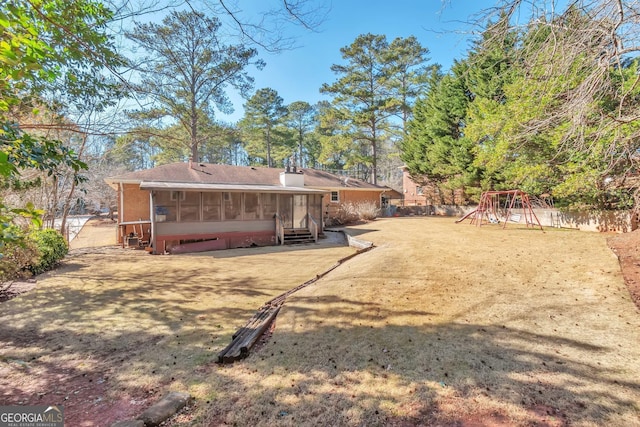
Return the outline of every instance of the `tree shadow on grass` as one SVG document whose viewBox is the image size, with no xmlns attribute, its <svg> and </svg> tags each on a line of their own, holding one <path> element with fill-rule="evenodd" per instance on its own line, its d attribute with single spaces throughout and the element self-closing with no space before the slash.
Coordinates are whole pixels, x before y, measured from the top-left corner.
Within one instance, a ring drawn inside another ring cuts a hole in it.
<svg viewBox="0 0 640 427">
<path fill-rule="evenodd" d="M 353 237 L 359 237 L 366 234 L 379 231 L 379 229 L 369 228 L 357 228 L 345 227 L 345 232 L 349 235 Z"/>
<path fill-rule="evenodd" d="M 640 381 L 601 362 L 617 357 L 618 350 L 586 342 L 499 326 L 455 323 L 429 324 L 426 312 L 424 326 L 406 326 L 389 324 L 377 305 L 339 299 L 345 311 L 333 304 L 331 315 L 308 308 L 307 301 L 296 298 L 295 324 L 316 325 L 298 333 L 293 329 L 276 330 L 270 342 L 238 366 L 220 372 L 230 392 L 209 409 L 207 417 L 213 424 L 231 422 L 241 425 L 275 425 L 288 418 L 290 424 L 321 425 L 550 425 L 637 425 L 640 408 Z M 353 309 L 362 313 L 363 320 L 378 312 L 380 326 L 365 326 L 354 324 L 326 325 L 331 322 L 319 320 L 351 314 Z M 242 371 L 250 370 L 257 380 L 247 385 L 240 382 L 234 369 Z M 394 317 L 419 313 L 394 312 Z"/>
<path fill-rule="evenodd" d="M 171 384 L 190 384 L 197 366 L 214 362 L 218 351 L 226 346 L 232 335 L 255 311 L 256 307 L 275 295 L 251 277 L 220 280 L 210 285 L 186 280 L 197 271 L 186 270 L 154 280 L 135 279 L 126 286 L 116 284 L 123 278 L 97 285 L 104 277 L 80 266 L 71 266 L 61 273 L 66 280 L 75 281 L 82 280 L 88 286 L 54 286 L 29 293 L 3 304 L 0 316 L 3 326 L 0 330 L 0 404 L 7 405 L 62 404 L 65 408 L 65 417 L 68 424 L 107 425 L 132 415 L 137 415 L 148 401 Z M 228 300 L 248 301 L 246 305 L 228 304 Z"/>
<path fill-rule="evenodd" d="M 241 257 L 250 257 L 254 255 L 273 254 L 293 252 L 317 251 L 322 249 L 343 247 L 347 246 L 346 238 L 344 241 L 334 238 L 327 240 L 319 239 L 317 243 L 307 243 L 291 245 L 263 246 L 259 247 L 243 248 L 229 249 L 196 253 L 191 253 L 175 255 L 171 255 L 172 257 L 179 256 L 187 257 L 192 256 L 210 256 L 214 259 L 223 259 Z"/>
<path fill-rule="evenodd" d="M 337 298 L 329 303 L 336 318 L 358 310 L 363 321 L 377 317 L 381 326 L 370 327 L 354 324 L 326 325 L 318 321 L 328 315 L 313 309 L 314 298 L 296 298 L 295 321 L 319 325 L 302 333 L 276 330 L 273 340 L 241 364 L 251 369 L 256 382 L 249 387 L 239 382 L 233 367 L 216 371 L 214 380 L 201 378 L 197 381 L 231 383 L 229 396 L 220 391 L 216 406 L 206 414 L 210 422 L 234 422 L 244 425 L 272 425 L 284 422 L 327 425 L 327 421 L 341 425 L 461 425 L 474 415 L 454 412 L 480 399 L 492 402 L 480 416 L 507 420 L 505 425 L 610 424 L 610 414 L 638 415 L 639 382 L 600 366 L 598 361 L 614 354 L 616 350 L 569 339 L 495 326 L 454 323 L 428 325 L 429 312 L 393 310 L 393 316 L 424 316 L 424 326 L 387 325 L 389 306 Z M 194 381 L 194 371 L 213 362 L 217 351 L 227 343 L 232 330 L 222 330 L 220 336 L 210 339 L 216 330 L 210 323 L 236 317 L 242 323 L 254 313 L 254 306 L 243 309 L 191 309 L 177 306 L 165 309 L 143 309 L 129 312 L 130 307 L 162 306 L 166 301 L 152 297 L 154 285 L 147 284 L 131 295 L 106 288 L 80 305 L 71 303 L 87 297 L 79 290 L 55 291 L 46 302 L 38 298 L 31 302 L 44 311 L 26 308 L 22 318 L 15 311 L 0 331 L 1 354 L 0 365 L 0 401 L 4 404 L 64 404 L 69 423 L 83 421 L 95 416 L 87 413 L 116 413 L 109 422 L 137 415 L 169 383 Z M 91 312 L 100 311 L 109 300 L 113 306 L 112 315 L 129 318 L 131 323 L 114 324 L 114 331 L 78 329 L 76 325 L 90 323 Z M 520 408 L 522 419 L 505 418 L 499 411 L 504 407 Z M 184 288 L 192 297 L 203 293 L 200 286 Z M 17 380 L 33 376 L 38 377 L 35 385 Z M 572 354 L 593 354 L 592 359 L 567 355 Z M 139 402 L 140 407 L 129 406 L 123 400 Z M 148 356 L 149 348 L 157 348 L 159 354 Z M 225 286 L 236 288 L 238 283 L 229 282 Z M 234 411 L 235 406 L 246 408 L 241 412 Z M 196 364 L 186 358 L 200 358 Z"/>
<path fill-rule="evenodd" d="M 136 251 L 123 255 L 116 247 L 93 252 L 87 251 L 68 257 L 59 268 L 39 277 L 36 289 L 2 305 L 0 336 L 0 404 L 64 404 L 67 424 L 107 425 L 142 410 L 148 399 L 170 387 L 184 389 L 198 380 L 217 358 L 217 353 L 230 342 L 232 334 L 248 320 L 262 304 L 298 284 L 285 280 L 277 286 L 240 268 L 231 273 L 227 270 L 242 259 L 224 264 L 205 254 L 195 258 L 153 257 Z M 261 264 L 273 268 L 273 257 L 251 258 L 253 266 Z M 251 255 L 248 249 L 242 255 Z"/>
<path fill-rule="evenodd" d="M 240 425 L 464 425 L 478 416 L 504 421 L 502 425 L 611 425 L 638 420 L 639 381 L 616 368 L 617 349 L 511 328 L 464 323 L 462 318 L 446 323 L 430 323 L 430 311 L 400 310 L 389 304 L 342 298 L 324 298 L 322 305 L 330 309 L 319 310 L 315 299 L 298 296 L 285 306 L 285 313 L 295 312 L 294 323 L 284 319 L 270 342 L 244 362 L 232 367 L 215 367 L 216 353 L 227 345 L 236 329 L 244 324 L 264 301 L 280 293 L 251 275 L 210 281 L 219 265 L 210 257 L 198 258 L 196 264 L 176 270 L 167 258 L 152 256 L 147 264 L 136 255 L 118 260 L 122 267 L 105 276 L 84 260 L 70 259 L 67 266 L 51 274 L 60 276 L 58 284 L 2 305 L 0 337 L 0 403 L 5 404 L 64 404 L 68 425 L 104 425 L 139 414 L 154 397 L 170 388 L 184 389 L 193 384 L 212 390 L 214 407 L 206 413 L 210 425 L 233 423 Z M 401 317 L 424 318 L 422 324 L 404 325 L 396 322 Z M 243 306 L 227 304 L 233 300 L 247 301 Z M 64 286 L 64 281 L 74 281 L 75 286 Z"/>
</svg>

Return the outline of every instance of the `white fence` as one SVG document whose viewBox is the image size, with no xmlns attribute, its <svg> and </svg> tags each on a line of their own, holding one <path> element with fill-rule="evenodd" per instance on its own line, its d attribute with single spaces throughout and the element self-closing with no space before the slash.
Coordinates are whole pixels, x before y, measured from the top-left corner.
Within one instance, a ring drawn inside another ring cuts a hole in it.
<svg viewBox="0 0 640 427">
<path fill-rule="evenodd" d="M 629 211 L 561 211 L 557 209 L 547 209 L 537 208 L 533 210 L 541 225 L 546 228 L 567 228 L 598 232 L 617 232 L 622 233 L 632 231 L 639 227 Z M 474 210 L 477 206 L 433 205 L 427 206 L 415 206 L 399 207 L 395 210 L 400 216 L 413 215 L 436 215 L 456 217 L 461 217 Z M 510 222 L 524 223 L 525 217 L 521 208 L 514 208 L 511 213 Z"/>
</svg>

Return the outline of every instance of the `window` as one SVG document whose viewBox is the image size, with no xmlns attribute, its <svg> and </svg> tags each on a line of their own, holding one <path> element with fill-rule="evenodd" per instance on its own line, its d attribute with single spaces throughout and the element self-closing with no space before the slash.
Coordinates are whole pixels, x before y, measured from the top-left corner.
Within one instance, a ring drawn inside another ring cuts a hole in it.
<svg viewBox="0 0 640 427">
<path fill-rule="evenodd" d="M 416 189 L 416 195 L 423 195 L 423 188 L 419 186 L 417 186 Z"/>
<path fill-rule="evenodd" d="M 224 220 L 242 220 L 242 193 L 236 193 L 224 192 Z"/>
<path fill-rule="evenodd" d="M 180 199 L 180 217 L 180 222 L 191 222 L 200 221 L 200 192 L 182 192 Z"/>
<path fill-rule="evenodd" d="M 277 199 L 278 195 L 274 193 L 262 193 L 262 219 L 272 219 L 277 212 Z"/>
<path fill-rule="evenodd" d="M 203 216 L 203 221 L 221 221 L 221 209 L 222 193 L 206 192 L 202 194 Z"/>
<path fill-rule="evenodd" d="M 333 202 L 339 202 L 340 200 L 339 196 L 339 192 L 337 191 L 333 191 L 331 192 L 330 201 Z"/>
<path fill-rule="evenodd" d="M 185 198 L 185 193 L 181 191 L 171 191 L 170 194 L 170 199 L 171 201 L 184 200 Z"/>
<path fill-rule="evenodd" d="M 155 193 L 155 207 L 156 221 L 161 222 L 166 221 L 171 222 L 175 222 L 177 218 L 177 200 L 171 200 L 172 192 L 168 191 L 159 191 Z"/>
<path fill-rule="evenodd" d="M 259 193 L 244 193 L 244 214 L 243 218 L 246 220 L 259 219 L 260 217 L 259 204 Z"/>
</svg>

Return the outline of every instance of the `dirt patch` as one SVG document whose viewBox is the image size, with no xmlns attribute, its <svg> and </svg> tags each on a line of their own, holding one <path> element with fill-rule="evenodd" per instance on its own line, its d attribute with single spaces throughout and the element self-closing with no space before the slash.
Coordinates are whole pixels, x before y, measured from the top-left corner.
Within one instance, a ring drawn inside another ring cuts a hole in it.
<svg viewBox="0 0 640 427">
<path fill-rule="evenodd" d="M 29 279 L 22 281 L 14 281 L 7 285 L 3 285 L 2 290 L 0 293 L 0 302 L 6 301 L 16 297 L 21 294 L 31 290 L 36 287 L 36 279 Z"/>
<path fill-rule="evenodd" d="M 610 247 L 618 257 L 622 273 L 629 292 L 637 307 L 640 308 L 640 230 L 636 230 L 628 233 L 614 235 L 608 238 L 607 242 Z"/>
</svg>

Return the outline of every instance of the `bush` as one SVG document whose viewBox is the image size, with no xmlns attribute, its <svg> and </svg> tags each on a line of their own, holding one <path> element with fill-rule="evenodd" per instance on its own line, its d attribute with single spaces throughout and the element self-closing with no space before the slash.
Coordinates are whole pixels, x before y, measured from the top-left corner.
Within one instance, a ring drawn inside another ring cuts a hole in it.
<svg viewBox="0 0 640 427">
<path fill-rule="evenodd" d="M 355 211 L 357 212 L 358 216 L 361 220 L 370 221 L 376 219 L 379 215 L 380 211 L 378 207 L 372 202 L 362 202 L 355 205 Z"/>
<path fill-rule="evenodd" d="M 326 221 L 326 225 L 331 226 L 337 226 L 349 224 L 354 222 L 358 220 L 358 214 L 353 210 L 353 205 L 349 203 L 350 204 L 341 204 L 333 215 L 329 216 Z"/>
<path fill-rule="evenodd" d="M 61 259 L 68 253 L 68 246 L 62 235 L 58 231 L 51 229 L 33 231 L 29 236 L 37 248 L 39 255 L 38 261 L 29 266 L 29 270 L 34 274 L 39 274 L 49 270 L 56 266 Z"/>
<path fill-rule="evenodd" d="M 379 214 L 379 210 L 373 202 L 361 202 L 359 203 L 349 203 L 341 204 L 336 213 L 327 219 L 327 225 L 344 225 L 356 222 L 356 221 L 361 220 L 367 221 L 374 220 Z"/>
<path fill-rule="evenodd" d="M 13 238 L 9 241 L 3 242 L 1 250 L 0 263 L 0 290 L 4 289 L 11 281 L 27 277 L 31 275 L 29 268 L 32 264 L 38 262 L 38 250 L 34 242 L 26 236 L 24 231 L 20 227 L 12 226 L 5 231 L 11 231 Z"/>
</svg>

